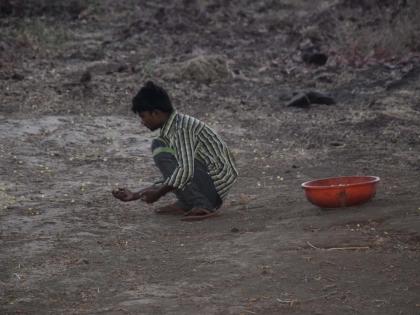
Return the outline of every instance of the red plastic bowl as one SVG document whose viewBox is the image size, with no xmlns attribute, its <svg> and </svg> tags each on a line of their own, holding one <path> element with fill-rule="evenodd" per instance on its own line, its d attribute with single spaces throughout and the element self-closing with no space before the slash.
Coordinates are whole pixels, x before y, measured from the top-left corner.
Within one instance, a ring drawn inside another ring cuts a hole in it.
<svg viewBox="0 0 420 315">
<path fill-rule="evenodd" d="M 336 208 L 357 205 L 366 202 L 375 196 L 376 190 L 376 185 L 380 180 L 380 178 L 375 176 L 349 176 L 347 177 L 339 177 L 322 179 L 310 181 L 303 183 L 302 186 L 304 188 L 307 199 L 312 203 L 322 208 Z"/>
</svg>

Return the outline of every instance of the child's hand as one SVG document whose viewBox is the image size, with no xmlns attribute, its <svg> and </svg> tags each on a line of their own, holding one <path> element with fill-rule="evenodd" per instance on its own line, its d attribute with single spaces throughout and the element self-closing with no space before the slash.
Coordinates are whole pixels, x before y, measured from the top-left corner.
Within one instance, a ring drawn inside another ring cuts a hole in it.
<svg viewBox="0 0 420 315">
<path fill-rule="evenodd" d="M 116 198 L 120 200 L 125 202 L 135 200 L 134 195 L 134 193 L 129 190 L 125 188 L 119 188 L 117 189 L 112 191 L 112 195 Z"/>
</svg>

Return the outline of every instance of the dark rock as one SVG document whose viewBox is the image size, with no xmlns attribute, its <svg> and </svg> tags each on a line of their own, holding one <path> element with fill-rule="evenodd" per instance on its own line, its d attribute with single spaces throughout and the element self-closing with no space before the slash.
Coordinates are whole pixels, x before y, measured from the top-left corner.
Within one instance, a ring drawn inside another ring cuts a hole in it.
<svg viewBox="0 0 420 315">
<path fill-rule="evenodd" d="M 331 97 L 321 93 L 312 91 L 306 94 L 312 104 L 319 104 L 332 105 L 336 104 L 335 100 Z"/>
<path fill-rule="evenodd" d="M 82 258 L 78 260 L 77 263 L 80 264 L 89 264 L 89 263 L 88 259 L 84 258 Z"/>
<path fill-rule="evenodd" d="M 317 66 L 321 66 L 325 65 L 328 59 L 328 57 L 326 54 L 318 52 L 306 52 L 302 53 L 302 59 L 305 63 L 319 65 Z"/>
<path fill-rule="evenodd" d="M 12 5 L 9 0 L 2 0 L 4 1 L 0 1 L 0 16 L 8 16 L 12 14 L 13 13 L 13 9 Z"/>
<path fill-rule="evenodd" d="M 91 73 L 89 71 L 85 71 L 82 75 L 80 79 L 80 83 L 85 84 L 91 81 L 92 77 Z"/>
<path fill-rule="evenodd" d="M 231 230 L 232 233 L 236 233 L 239 232 L 239 229 L 235 227 L 234 226 Z"/>
<path fill-rule="evenodd" d="M 291 107 L 289 106 L 295 107 L 299 107 L 306 108 L 310 106 L 310 101 L 306 94 L 300 94 L 292 99 L 291 101 L 286 104 L 286 106 Z"/>
<path fill-rule="evenodd" d="M 124 72 L 128 70 L 129 69 L 127 65 L 120 65 L 117 70 L 117 72 Z"/>
<path fill-rule="evenodd" d="M 324 53 L 322 53 L 320 48 L 309 39 L 307 39 L 300 44 L 301 56 L 302 59 L 305 63 L 312 64 L 320 66 L 325 65 L 328 59 L 328 56 Z"/>
<path fill-rule="evenodd" d="M 163 20 L 166 14 L 165 8 L 162 7 L 158 9 L 154 16 L 154 18 L 160 22 Z"/>
<path fill-rule="evenodd" d="M 11 77 L 11 79 L 18 81 L 20 81 L 24 79 L 24 76 L 20 74 L 16 73 L 14 73 Z"/>
<path fill-rule="evenodd" d="M 312 104 L 320 104 L 331 105 L 336 103 L 334 99 L 329 96 L 326 95 L 318 92 L 311 91 L 306 93 L 300 94 L 292 99 L 292 100 L 285 105 L 289 107 L 289 106 L 305 108 L 309 107 Z"/>
</svg>

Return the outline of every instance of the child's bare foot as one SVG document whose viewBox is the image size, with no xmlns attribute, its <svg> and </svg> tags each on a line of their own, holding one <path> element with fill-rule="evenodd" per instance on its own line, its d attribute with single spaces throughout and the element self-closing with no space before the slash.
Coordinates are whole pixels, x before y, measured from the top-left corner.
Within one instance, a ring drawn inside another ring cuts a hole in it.
<svg viewBox="0 0 420 315">
<path fill-rule="evenodd" d="M 189 210 L 180 208 L 176 203 L 168 205 L 159 208 L 154 211 L 156 212 L 154 213 L 163 215 L 170 214 L 175 214 L 173 215 L 180 214 L 184 214 Z"/>
<path fill-rule="evenodd" d="M 215 211 L 211 211 L 203 208 L 193 208 L 192 210 L 188 211 L 185 215 L 181 220 L 184 221 L 196 221 L 203 220 L 209 218 L 215 217 L 220 215 L 221 214 Z"/>
</svg>

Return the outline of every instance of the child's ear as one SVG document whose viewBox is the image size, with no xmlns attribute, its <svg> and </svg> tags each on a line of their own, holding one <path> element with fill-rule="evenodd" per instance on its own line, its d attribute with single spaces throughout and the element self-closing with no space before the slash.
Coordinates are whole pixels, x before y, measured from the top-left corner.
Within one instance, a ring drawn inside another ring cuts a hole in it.
<svg viewBox="0 0 420 315">
<path fill-rule="evenodd" d="M 153 109 L 151 113 L 156 116 L 156 115 L 160 115 L 161 111 L 159 110 L 154 109 L 154 111 Z"/>
</svg>

